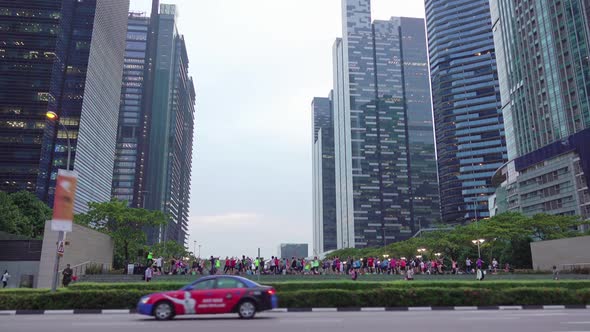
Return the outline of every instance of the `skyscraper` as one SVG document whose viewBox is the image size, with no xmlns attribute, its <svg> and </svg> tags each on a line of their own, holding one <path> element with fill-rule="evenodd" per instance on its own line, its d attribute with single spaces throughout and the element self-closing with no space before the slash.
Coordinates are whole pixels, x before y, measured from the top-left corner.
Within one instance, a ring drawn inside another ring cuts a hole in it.
<svg viewBox="0 0 590 332">
<path fill-rule="evenodd" d="M 343 0 L 343 38 L 336 40 L 333 51 L 334 65 L 334 83 L 333 106 L 336 205 L 336 248 L 377 246 L 409 238 L 421 227 L 426 227 L 438 218 L 439 204 L 431 113 L 427 53 L 423 19 L 394 17 L 387 21 L 371 21 L 371 4 L 369 0 Z"/>
<path fill-rule="evenodd" d="M 108 201 L 110 197 L 124 47 L 128 1 L 106 0 L 80 1 L 35 0 L 26 2 L 0 1 L 0 28 L 3 45 L 0 54 L 1 73 L 0 77 L 0 156 L 0 173 L 1 189 L 8 191 L 26 190 L 35 191 L 39 198 L 52 205 L 57 169 L 66 167 L 67 145 L 66 134 L 56 123 L 44 121 L 46 112 L 52 111 L 58 114 L 60 121 L 68 130 L 72 145 L 72 168 L 80 173 L 75 208 L 77 212 L 84 211 L 90 201 Z"/>
<path fill-rule="evenodd" d="M 184 245 L 187 237 L 192 158 L 195 94 L 192 78 L 188 74 L 188 58 L 184 38 L 177 30 L 177 8 L 173 5 L 161 4 L 157 1 L 153 1 L 151 17 L 134 13 L 129 14 L 124 77 L 121 92 L 121 109 L 117 145 L 117 160 L 113 173 L 113 197 L 126 200 L 133 206 L 164 212 L 168 218 L 167 225 L 158 229 L 146 229 L 149 243 L 172 240 Z"/>
<path fill-rule="evenodd" d="M 510 161 L 496 172 L 494 179 L 498 189 L 491 203 L 492 212 L 517 211 L 530 216 L 537 213 L 574 214 L 590 218 L 590 147 L 590 24 L 589 19 L 590 3 L 581 0 L 543 1 L 491 0 L 494 38 L 498 52 L 498 66 L 503 115 L 506 120 L 506 132 Z"/>
<path fill-rule="evenodd" d="M 507 158 L 496 65 L 496 59 L 491 24 L 489 0 L 425 0 L 434 115 L 436 132 L 438 167 L 441 203 L 442 221 L 448 223 L 460 223 L 489 216 L 488 207 L 488 198 L 494 191 L 491 181 L 491 177 L 496 169 L 504 164 Z"/>
<path fill-rule="evenodd" d="M 332 101 L 332 92 L 328 98 L 323 98 L 317 97 L 312 100 L 312 110 L 313 136 L 312 140 L 313 148 L 313 184 L 314 238 L 314 255 L 337 249 L 336 210 L 335 174 L 334 149 L 334 127 Z"/>
<path fill-rule="evenodd" d="M 145 74 L 147 67 L 146 59 L 148 32 L 150 24 L 150 18 L 140 13 L 130 13 L 128 19 L 126 49 L 123 71 L 123 81 L 121 91 L 121 98 L 115 163 L 113 175 L 113 183 L 112 194 L 114 198 L 128 201 L 134 207 L 143 207 L 138 204 L 142 198 L 138 188 L 143 177 L 145 162 L 145 155 L 141 154 L 140 146 L 144 144 L 144 137 L 147 133 L 147 127 L 144 121 L 145 109 L 142 105 L 142 100 L 144 96 L 146 83 Z"/>
</svg>

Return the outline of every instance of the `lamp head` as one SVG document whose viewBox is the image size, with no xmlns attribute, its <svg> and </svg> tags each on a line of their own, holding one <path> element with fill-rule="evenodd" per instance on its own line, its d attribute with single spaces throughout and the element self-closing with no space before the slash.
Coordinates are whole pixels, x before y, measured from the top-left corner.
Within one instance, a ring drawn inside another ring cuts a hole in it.
<svg viewBox="0 0 590 332">
<path fill-rule="evenodd" d="M 46 118 L 53 121 L 53 120 L 57 120 L 58 119 L 58 115 L 54 112 L 52 111 L 48 111 L 46 114 Z"/>
</svg>

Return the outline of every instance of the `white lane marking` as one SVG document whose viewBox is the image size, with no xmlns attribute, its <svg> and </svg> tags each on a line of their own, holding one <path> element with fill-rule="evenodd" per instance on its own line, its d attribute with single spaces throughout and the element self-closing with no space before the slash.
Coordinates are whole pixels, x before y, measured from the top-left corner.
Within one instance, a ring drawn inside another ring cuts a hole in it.
<svg viewBox="0 0 590 332">
<path fill-rule="evenodd" d="M 432 308 L 430 307 L 410 307 L 409 306 L 408 311 L 432 311 Z"/>
<path fill-rule="evenodd" d="M 561 324 L 565 324 L 578 325 L 583 325 L 590 324 L 590 321 L 570 321 L 566 322 L 561 322 Z"/>
<path fill-rule="evenodd" d="M 552 310 L 565 309 L 565 306 L 563 305 L 546 305 L 542 307 L 544 308 L 542 309 L 548 310 Z"/>
<path fill-rule="evenodd" d="M 455 306 L 455 311 L 477 311 L 478 309 L 477 307 L 473 306 L 457 306 L 456 308 Z"/>
<path fill-rule="evenodd" d="M 342 319 L 324 318 L 312 318 L 306 317 L 305 319 L 293 318 L 281 318 L 280 317 L 279 322 L 283 323 L 294 324 L 306 324 L 310 323 L 319 324 L 329 324 L 342 323 L 343 321 Z"/>
<path fill-rule="evenodd" d="M 499 310 L 523 310 L 523 307 L 521 306 L 501 306 L 500 305 Z"/>
<path fill-rule="evenodd" d="M 46 310 L 45 309 L 44 314 L 49 315 L 58 315 L 73 314 L 74 310 Z"/>
<path fill-rule="evenodd" d="M 364 312 L 382 312 L 386 310 L 385 307 L 367 307 L 365 308 L 361 308 L 361 311 Z"/>
<path fill-rule="evenodd" d="M 130 314 L 130 310 L 128 309 L 112 309 L 108 310 L 102 310 L 102 314 Z"/>
<path fill-rule="evenodd" d="M 273 309 L 268 312 L 275 313 L 284 313 L 288 312 L 288 309 L 286 308 L 275 308 L 277 309 Z"/>
<path fill-rule="evenodd" d="M 12 310 L 6 310 L 4 311 L 0 311 L 0 315 L 15 315 L 16 313 L 16 311 L 14 310 L 10 311 Z"/>
<path fill-rule="evenodd" d="M 337 308 L 312 308 L 312 312 L 337 312 Z"/>
</svg>

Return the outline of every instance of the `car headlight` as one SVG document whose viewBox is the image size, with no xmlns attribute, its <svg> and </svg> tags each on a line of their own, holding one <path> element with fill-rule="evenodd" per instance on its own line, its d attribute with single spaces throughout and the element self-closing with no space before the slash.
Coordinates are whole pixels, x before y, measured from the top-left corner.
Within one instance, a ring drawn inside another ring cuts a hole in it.
<svg viewBox="0 0 590 332">
<path fill-rule="evenodd" d="M 140 303 L 145 304 L 149 301 L 150 297 L 148 296 L 144 297 L 143 296 L 140 300 Z"/>
</svg>

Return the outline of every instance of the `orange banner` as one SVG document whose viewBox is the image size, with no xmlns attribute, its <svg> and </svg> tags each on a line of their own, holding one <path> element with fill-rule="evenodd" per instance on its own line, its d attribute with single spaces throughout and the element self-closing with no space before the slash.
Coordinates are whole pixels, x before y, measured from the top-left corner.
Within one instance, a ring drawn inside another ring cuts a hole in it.
<svg viewBox="0 0 590 332">
<path fill-rule="evenodd" d="M 53 231 L 57 231 L 72 232 L 72 224 L 74 216 L 74 203 L 77 184 L 78 172 L 59 169 L 56 182 L 53 215 L 51 227 Z"/>
</svg>

